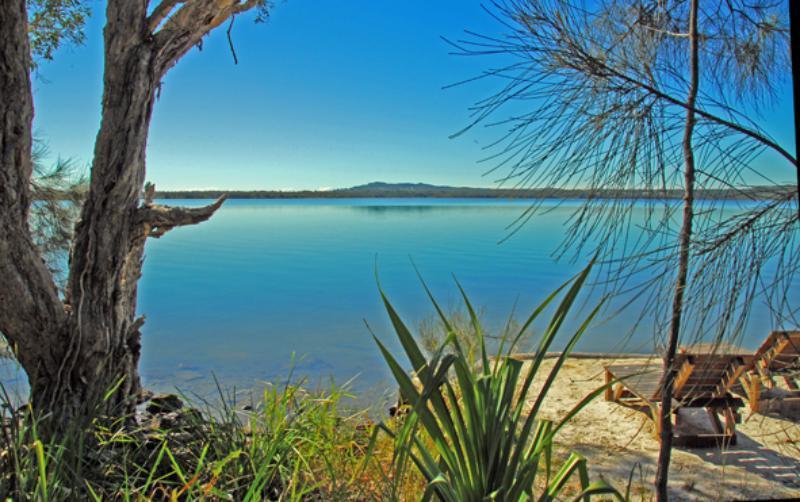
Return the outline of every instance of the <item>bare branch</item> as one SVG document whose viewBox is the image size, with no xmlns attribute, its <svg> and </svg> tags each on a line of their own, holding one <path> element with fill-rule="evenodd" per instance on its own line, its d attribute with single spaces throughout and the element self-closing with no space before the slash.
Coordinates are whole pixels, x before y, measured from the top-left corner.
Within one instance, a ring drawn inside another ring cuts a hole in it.
<svg viewBox="0 0 800 502">
<path fill-rule="evenodd" d="M 229 46 L 234 62 L 234 64 L 238 65 L 238 58 L 235 49 L 232 37 L 232 32 L 234 24 L 235 19 L 235 15 L 231 16 L 229 25 L 226 33 Z"/>
<path fill-rule="evenodd" d="M 758 224 L 763 222 L 769 217 L 775 218 L 774 211 L 785 204 L 789 204 L 798 196 L 796 191 L 788 191 L 781 196 L 749 212 L 731 217 L 724 221 L 719 223 L 715 233 L 700 240 L 696 255 L 703 255 L 714 252 L 718 249 L 727 245 L 732 241 L 741 238 L 741 235 L 757 231 Z M 798 219 L 795 214 L 794 218 L 776 220 L 782 225 L 794 225 Z"/>
<path fill-rule="evenodd" d="M 144 205 L 137 210 L 137 220 L 144 230 L 146 236 L 158 238 L 175 227 L 197 224 L 207 220 L 221 207 L 228 196 L 223 195 L 210 205 L 195 208 L 159 205 L 151 203 L 146 199 Z"/>
<path fill-rule="evenodd" d="M 151 33 L 154 33 L 156 30 L 169 14 L 176 5 L 185 3 L 186 0 L 163 0 L 153 11 L 147 20 L 147 25 Z"/>
<path fill-rule="evenodd" d="M 158 71 L 161 76 L 193 47 L 199 44 L 208 33 L 235 15 L 255 8 L 264 6 L 264 0 L 197 0 L 184 3 L 182 7 L 165 21 L 162 28 L 155 33 L 155 37 L 157 56 L 156 62 Z"/>
<path fill-rule="evenodd" d="M 657 97 L 677 106 L 690 110 L 700 116 L 718 124 L 729 128 L 753 139 L 772 149 L 782 156 L 793 165 L 798 166 L 798 160 L 789 152 L 767 136 L 761 133 L 697 107 L 690 107 L 684 102 L 653 86 L 624 74 L 612 68 L 595 59 L 595 63 L 602 66 L 610 74 L 643 89 Z"/>
</svg>

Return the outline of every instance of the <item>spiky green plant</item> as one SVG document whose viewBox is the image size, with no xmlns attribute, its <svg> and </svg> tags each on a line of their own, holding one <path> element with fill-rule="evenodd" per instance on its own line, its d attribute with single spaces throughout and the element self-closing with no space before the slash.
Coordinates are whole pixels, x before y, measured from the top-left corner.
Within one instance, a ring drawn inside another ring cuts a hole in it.
<svg viewBox="0 0 800 502">
<path fill-rule="evenodd" d="M 513 336 L 501 341 L 496 357 L 490 360 L 478 318 L 464 290 L 458 285 L 478 338 L 480 357 L 478 365 L 472 364 L 452 326 L 423 281 L 424 287 L 449 335 L 429 361 L 381 289 L 382 299 L 402 347 L 411 363 L 417 383 L 377 337 L 373 335 L 399 386 L 401 395 L 410 405 L 410 412 L 399 428 L 382 424 L 379 429 L 394 438 L 396 478 L 402 480 L 409 458 L 428 482 L 423 498 L 463 502 L 493 500 L 511 501 L 535 499 L 546 501 L 560 496 L 568 482 L 576 478 L 580 486 L 580 499 L 600 494 L 624 499 L 619 492 L 603 482 L 590 483 L 585 459 L 573 452 L 556 472 L 553 465 L 554 438 L 562 426 L 606 388 L 602 386 L 586 397 L 558 422 L 539 418 L 539 412 L 543 402 L 566 358 L 599 310 L 600 304 L 592 311 L 572 336 L 546 378 L 532 406 L 527 408 L 529 390 L 545 358 L 591 269 L 591 264 L 573 280 L 567 282 L 546 298 Z M 524 371 L 524 362 L 513 358 L 514 348 L 527 329 L 549 304 L 569 286 L 542 336 L 536 355 Z"/>
</svg>

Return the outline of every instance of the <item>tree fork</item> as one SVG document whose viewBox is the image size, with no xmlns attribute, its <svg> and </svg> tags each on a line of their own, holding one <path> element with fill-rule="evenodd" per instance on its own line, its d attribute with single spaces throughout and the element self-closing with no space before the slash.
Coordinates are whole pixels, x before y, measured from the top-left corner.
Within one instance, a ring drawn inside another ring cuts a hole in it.
<svg viewBox="0 0 800 502">
<path fill-rule="evenodd" d="M 64 300 L 59 298 L 55 284 L 30 235 L 27 219 L 30 206 L 32 101 L 26 1 L 10 0 L 0 4 L 0 59 L 5 67 L 0 79 L 0 219 L 0 330 L 6 335 L 31 384 L 31 400 L 37 410 L 50 416 L 46 433 L 59 431 L 75 420 L 97 415 L 131 416 L 140 392 L 138 368 L 142 317 L 136 317 L 137 284 L 140 277 L 146 238 L 160 236 L 176 226 L 194 224 L 208 219 L 221 205 L 225 197 L 204 208 L 174 208 L 152 204 L 152 190 L 141 200 L 145 177 L 145 149 L 157 89 L 166 72 L 204 36 L 231 16 L 264 4 L 263 0 L 195 0 L 191 2 L 164 0 L 147 17 L 148 1 L 108 0 L 104 33 L 104 84 L 101 125 L 95 144 L 90 187 L 75 233 Z"/>
</svg>

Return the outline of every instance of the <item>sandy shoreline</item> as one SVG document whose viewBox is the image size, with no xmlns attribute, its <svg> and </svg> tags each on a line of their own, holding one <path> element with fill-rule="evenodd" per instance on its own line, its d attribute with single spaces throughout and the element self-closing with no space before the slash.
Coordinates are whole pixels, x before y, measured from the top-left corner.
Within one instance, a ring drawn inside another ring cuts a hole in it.
<svg viewBox="0 0 800 502">
<path fill-rule="evenodd" d="M 671 500 L 738 500 L 800 497 L 800 420 L 776 415 L 752 414 L 746 406 L 741 410 L 743 419 L 737 426 L 738 444 L 723 451 L 713 448 L 703 449 L 673 448 L 670 476 Z M 602 478 L 624 491 L 630 474 L 634 470 L 633 490 L 634 500 L 651 500 L 658 450 L 653 424 L 644 413 L 605 400 L 600 395 L 563 428 L 556 439 L 558 452 L 565 456 L 570 451 L 575 451 L 587 457 L 592 480 Z M 541 417 L 557 420 L 564 416 L 585 396 L 604 384 L 604 366 L 621 362 L 626 364 L 653 361 L 640 355 L 577 353 L 567 360 L 543 404 Z M 555 354 L 549 354 L 528 396 L 531 403 L 538 394 L 538 389 L 555 361 Z M 706 416 L 700 411 L 699 422 L 706 422 Z"/>
<path fill-rule="evenodd" d="M 672 498 L 676 500 L 732 500 L 800 497 L 800 423 L 783 417 L 752 414 L 746 406 L 742 411 L 743 421 L 737 426 L 738 444 L 725 450 L 677 448 L 673 450 L 670 483 Z M 557 439 L 561 451 L 573 450 L 587 457 L 593 478 L 603 478 L 624 489 L 631 471 L 635 469 L 633 494 L 650 499 L 659 444 L 654 436 L 652 423 L 644 413 L 606 401 L 600 396 L 563 428 Z M 568 359 L 544 403 L 543 417 L 554 419 L 564 416 L 580 399 L 604 384 L 603 367 L 616 361 L 616 357 L 582 355 Z M 624 356 L 625 363 L 646 362 L 647 358 Z M 555 359 L 548 359 L 543 366 L 546 371 L 552 367 Z M 539 392 L 535 383 L 529 396 L 534 398 Z M 537 380 L 540 385 L 546 375 L 545 370 Z M 697 419 L 706 419 L 704 414 Z"/>
</svg>

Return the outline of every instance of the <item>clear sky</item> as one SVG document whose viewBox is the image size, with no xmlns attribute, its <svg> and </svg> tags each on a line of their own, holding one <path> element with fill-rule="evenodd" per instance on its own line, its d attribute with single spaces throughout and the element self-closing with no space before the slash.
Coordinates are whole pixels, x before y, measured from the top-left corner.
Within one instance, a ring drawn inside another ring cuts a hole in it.
<svg viewBox="0 0 800 502">
<path fill-rule="evenodd" d="M 477 163 L 487 152 L 480 150 L 500 132 L 480 130 L 452 140 L 447 137 L 468 123 L 468 107 L 479 98 L 487 96 L 499 83 L 486 82 L 442 90 L 443 86 L 468 78 L 498 63 L 489 59 L 455 57 L 440 37 L 459 38 L 465 29 L 493 35 L 503 29 L 481 9 L 479 0 L 413 0 L 402 2 L 354 0 L 289 0 L 278 4 L 267 24 L 254 24 L 249 16 L 238 17 L 232 34 L 240 64 L 234 65 L 223 27 L 206 39 L 202 51 L 194 49 L 167 75 L 155 109 L 148 148 L 148 180 L 163 190 L 207 188 L 240 189 L 310 189 L 346 187 L 373 181 L 401 182 L 407 181 L 466 186 L 491 186 L 494 178 L 481 176 L 490 165 Z M 84 46 L 60 49 L 54 62 L 43 62 L 34 78 L 37 134 L 47 142 L 52 153 L 89 165 L 99 123 L 102 74 L 102 29 L 105 3 L 95 0 Z M 793 148 L 790 95 L 787 87 L 781 91 L 781 104 L 764 118 L 769 132 L 782 144 Z M 763 159 L 769 174 L 779 182 L 794 182 L 793 171 L 775 157 Z"/>
</svg>

